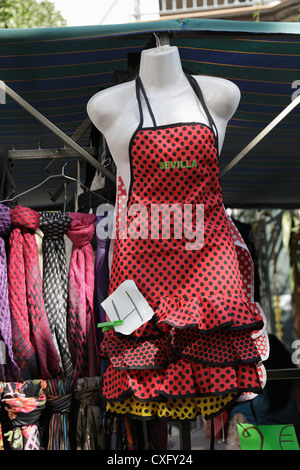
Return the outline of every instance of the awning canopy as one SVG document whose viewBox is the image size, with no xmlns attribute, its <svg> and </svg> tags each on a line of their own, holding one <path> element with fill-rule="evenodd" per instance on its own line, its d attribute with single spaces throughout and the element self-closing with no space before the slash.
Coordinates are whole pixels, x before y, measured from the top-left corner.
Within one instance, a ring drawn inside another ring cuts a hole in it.
<svg viewBox="0 0 300 470">
<path fill-rule="evenodd" d="M 71 137 L 87 118 L 86 103 L 100 89 L 111 86 L 115 83 L 116 73 L 120 78 L 136 60 L 140 52 L 154 40 L 152 33 L 168 33 L 170 44 L 178 46 L 184 68 L 194 73 L 222 77 L 233 81 L 241 90 L 242 96 L 239 108 L 229 123 L 220 163 L 221 170 L 283 110 L 287 107 L 300 91 L 300 23 L 269 23 L 189 19 L 182 21 L 176 20 L 104 26 L 71 27 L 36 29 L 1 29 L 0 34 L 1 80 L 66 134 Z M 232 207 L 300 207 L 300 109 L 298 105 L 222 179 L 224 202 Z M 6 95 L 6 104 L 0 104 L 0 147 L 19 150 L 31 149 L 55 149 L 63 146 L 63 141 L 39 122 L 10 97 Z M 37 184 L 46 177 L 45 167 L 50 159 L 15 159 L 12 174 L 19 193 Z M 49 204 L 48 190 L 54 191 L 61 184 L 53 179 L 51 186 L 30 194 L 32 206 Z M 77 141 L 84 147 L 89 146 L 89 130 Z"/>
</svg>

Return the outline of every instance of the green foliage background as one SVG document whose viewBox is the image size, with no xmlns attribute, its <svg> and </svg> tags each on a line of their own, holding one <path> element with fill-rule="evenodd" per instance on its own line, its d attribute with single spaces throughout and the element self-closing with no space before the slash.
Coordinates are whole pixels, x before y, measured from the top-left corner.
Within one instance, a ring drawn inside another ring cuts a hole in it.
<svg viewBox="0 0 300 470">
<path fill-rule="evenodd" d="M 62 17 L 61 13 L 55 10 L 55 6 L 51 1 L 45 0 L 40 1 L 32 0 L 0 0 L 0 28 L 25 28 L 46 27 L 67 26 L 66 20 Z"/>
</svg>

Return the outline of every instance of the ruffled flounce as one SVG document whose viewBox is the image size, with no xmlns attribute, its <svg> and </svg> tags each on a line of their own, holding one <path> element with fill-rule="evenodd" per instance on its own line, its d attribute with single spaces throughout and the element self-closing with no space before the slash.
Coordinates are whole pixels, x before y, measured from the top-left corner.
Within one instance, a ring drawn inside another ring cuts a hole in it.
<svg viewBox="0 0 300 470">
<path fill-rule="evenodd" d="M 248 301 L 240 296 L 230 296 L 214 295 L 216 296 L 180 297 L 166 297 L 162 298 L 156 312 L 155 320 L 157 325 L 167 324 L 179 329 L 183 329 L 195 326 L 201 333 L 210 332 L 213 330 L 226 328 L 232 330 L 240 330 L 244 329 L 259 330 L 263 327 L 264 321 L 261 315 L 260 306 L 255 302 Z"/>
<path fill-rule="evenodd" d="M 228 393 L 230 394 L 208 397 L 194 398 L 172 399 L 170 398 L 163 401 L 145 402 L 138 401 L 133 397 L 120 401 L 107 403 L 105 410 L 111 414 L 131 416 L 136 419 L 153 419 L 153 418 L 171 421 L 190 420 L 194 420 L 199 414 L 206 419 L 210 419 L 228 409 L 237 400 L 237 393 Z"/>
<path fill-rule="evenodd" d="M 264 321 L 258 304 L 254 302 L 248 302 L 240 297 L 227 297 L 218 295 L 206 297 L 189 297 L 176 298 L 166 297 L 162 298 L 157 307 L 153 318 L 129 336 L 116 333 L 114 330 L 109 331 L 101 344 L 101 354 L 104 357 L 108 358 L 116 369 L 161 368 L 173 360 L 174 354 L 194 361 L 210 365 L 233 365 L 239 363 L 256 362 L 261 359 L 252 336 L 264 327 Z"/>
<path fill-rule="evenodd" d="M 167 398 L 178 399 L 189 397 L 217 396 L 235 392 L 239 394 L 244 392 L 261 393 L 261 387 L 260 379 L 255 364 L 242 364 L 220 368 L 194 363 L 182 358 L 163 369 L 143 370 L 117 370 L 110 363 L 103 376 L 103 382 L 102 395 L 104 400 L 109 401 L 119 401 L 133 396 L 140 401 L 163 401 Z"/>
<path fill-rule="evenodd" d="M 142 341 L 138 341 L 132 337 L 116 334 L 111 330 L 106 334 L 101 346 L 101 351 L 102 357 L 108 358 L 115 369 L 123 370 L 130 369 L 152 369 L 161 368 L 167 365 L 169 361 L 168 357 L 170 353 L 170 345 L 168 338 L 160 336 L 155 337 Z"/>
<path fill-rule="evenodd" d="M 158 369 L 166 366 L 178 356 L 185 358 L 193 362 L 213 366 L 220 366 L 235 365 L 241 363 L 257 362 L 261 360 L 261 357 L 254 341 L 251 336 L 251 332 L 247 330 L 243 331 L 223 331 L 225 330 L 214 331 L 209 335 L 200 333 L 196 328 L 171 331 L 169 335 L 158 337 L 149 338 L 142 341 L 138 341 L 131 337 L 122 337 L 111 332 L 106 336 L 101 348 L 102 356 L 109 359 L 113 367 L 120 370 L 134 369 Z"/>
<path fill-rule="evenodd" d="M 248 302 L 240 297 L 228 297 L 217 295 L 208 297 L 162 298 L 156 309 L 154 317 L 131 335 L 123 335 L 112 330 L 107 332 L 101 344 L 101 356 L 108 359 L 110 363 L 104 375 L 102 395 L 105 401 L 117 401 L 132 397 L 139 401 L 159 401 L 167 399 L 182 399 L 188 397 L 216 396 L 235 393 L 239 396 L 244 393 L 260 393 L 262 388 L 256 365 L 262 360 L 258 344 L 258 333 L 265 325 L 259 306 L 254 302 Z"/>
</svg>

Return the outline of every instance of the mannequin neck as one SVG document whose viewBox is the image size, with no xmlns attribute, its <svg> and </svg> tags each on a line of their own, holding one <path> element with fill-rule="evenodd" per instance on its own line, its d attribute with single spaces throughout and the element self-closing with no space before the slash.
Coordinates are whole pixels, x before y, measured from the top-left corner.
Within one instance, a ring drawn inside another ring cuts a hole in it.
<svg viewBox="0 0 300 470">
<path fill-rule="evenodd" d="M 180 81 L 184 76 L 179 54 L 177 47 L 169 45 L 142 51 L 139 73 L 143 85 L 148 88 L 160 88 L 169 87 L 180 82 Z"/>
</svg>

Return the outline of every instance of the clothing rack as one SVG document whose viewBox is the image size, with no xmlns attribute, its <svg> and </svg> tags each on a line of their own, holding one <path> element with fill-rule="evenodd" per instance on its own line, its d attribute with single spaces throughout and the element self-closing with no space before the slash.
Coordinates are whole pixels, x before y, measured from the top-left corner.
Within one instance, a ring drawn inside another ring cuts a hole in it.
<svg viewBox="0 0 300 470">
<path fill-rule="evenodd" d="M 267 370 L 267 380 L 300 380 L 300 369 L 298 368 L 291 368 L 289 369 L 277 369 Z"/>
<path fill-rule="evenodd" d="M 78 153 L 71 148 L 63 147 L 64 148 L 50 149 L 45 149 L 17 150 L 8 150 L 8 157 L 12 160 L 29 160 L 33 159 L 35 160 L 39 159 L 52 158 L 51 162 L 45 167 L 45 172 L 52 174 L 58 165 L 66 158 L 78 158 Z M 65 189 L 65 184 L 69 185 L 70 181 L 66 181 L 54 192 L 56 193 L 50 195 L 53 202 L 55 202 L 63 192 Z M 97 151 L 95 147 L 82 147 L 84 151 L 88 153 L 92 156 L 96 157 Z M 76 170 L 72 172 L 71 176 L 75 178 L 78 172 L 77 168 Z M 76 162 L 82 167 L 82 160 Z"/>
<path fill-rule="evenodd" d="M 83 148 L 74 140 L 68 136 L 62 131 L 52 123 L 43 115 L 39 112 L 26 101 L 19 95 L 15 92 L 2 81 L 0 79 L 0 88 L 19 104 L 33 116 L 49 129 L 74 150 L 94 167 L 102 172 L 102 174 L 108 178 L 115 183 L 115 176 L 109 171 L 88 152 Z M 52 155 L 55 157 L 55 154 Z"/>
<path fill-rule="evenodd" d="M 59 159 L 63 159 L 67 157 L 78 157 L 78 152 L 71 148 L 64 147 L 62 148 L 58 147 L 57 149 L 42 149 L 42 148 L 26 150 L 8 150 L 8 157 L 13 160 L 43 159 L 48 158 L 53 158 L 56 162 Z M 96 149 L 93 147 L 82 147 L 83 150 L 91 155 L 91 156 L 96 155 Z M 50 172 L 48 168 L 50 164 L 47 167 L 47 171 Z M 51 172 L 54 170 L 51 168 Z"/>
</svg>

